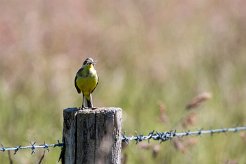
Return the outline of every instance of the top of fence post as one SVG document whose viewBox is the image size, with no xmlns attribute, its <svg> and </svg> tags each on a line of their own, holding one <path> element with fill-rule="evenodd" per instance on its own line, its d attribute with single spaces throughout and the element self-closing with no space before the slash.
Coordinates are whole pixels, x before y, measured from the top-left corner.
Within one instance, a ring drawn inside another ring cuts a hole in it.
<svg viewBox="0 0 246 164">
<path fill-rule="evenodd" d="M 65 109 L 63 113 L 64 117 L 63 137 L 64 143 L 63 157 L 62 163 L 66 164 L 75 163 L 112 163 L 119 164 L 121 159 L 120 157 L 121 153 L 121 139 L 122 115 L 122 111 L 120 108 L 110 107 L 105 107 L 101 108 L 98 108 L 94 110 L 89 109 L 81 110 L 75 108 L 71 108 Z"/>
</svg>

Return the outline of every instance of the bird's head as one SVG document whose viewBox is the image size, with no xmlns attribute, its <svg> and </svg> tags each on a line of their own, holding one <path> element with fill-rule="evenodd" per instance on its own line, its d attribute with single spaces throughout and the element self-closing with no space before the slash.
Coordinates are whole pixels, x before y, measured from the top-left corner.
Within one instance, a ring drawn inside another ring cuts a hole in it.
<svg viewBox="0 0 246 164">
<path fill-rule="evenodd" d="M 96 62 L 91 58 L 87 58 L 83 63 L 83 66 L 94 66 Z"/>
</svg>

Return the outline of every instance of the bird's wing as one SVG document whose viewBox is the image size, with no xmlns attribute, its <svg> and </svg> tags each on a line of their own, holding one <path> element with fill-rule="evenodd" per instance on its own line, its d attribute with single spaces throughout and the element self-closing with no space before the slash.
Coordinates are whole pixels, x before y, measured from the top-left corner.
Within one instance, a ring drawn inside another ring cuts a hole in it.
<svg viewBox="0 0 246 164">
<path fill-rule="evenodd" d="M 75 77 L 74 83 L 77 91 L 79 93 L 81 93 L 81 91 L 77 85 L 76 81 L 78 77 L 77 76 L 78 72 Z M 79 71 L 80 71 L 80 70 L 79 69 Z"/>
<path fill-rule="evenodd" d="M 97 86 L 99 81 L 99 76 L 98 78 L 97 83 L 93 90 L 90 92 L 93 93 L 93 92 Z"/>
</svg>

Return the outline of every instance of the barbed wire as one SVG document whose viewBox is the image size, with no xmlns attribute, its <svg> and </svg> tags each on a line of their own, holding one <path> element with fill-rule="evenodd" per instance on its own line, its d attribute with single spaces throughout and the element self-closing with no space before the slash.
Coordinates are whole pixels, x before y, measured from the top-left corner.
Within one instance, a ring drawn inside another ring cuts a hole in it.
<svg viewBox="0 0 246 164">
<path fill-rule="evenodd" d="M 175 137 L 195 136 L 200 136 L 205 134 L 209 134 L 212 135 L 218 133 L 237 132 L 242 131 L 246 131 L 246 126 L 241 126 L 243 127 L 225 128 L 215 129 L 205 130 L 199 129 L 201 130 L 194 131 L 176 132 L 176 130 L 169 131 L 165 132 L 161 132 L 153 131 L 151 132 L 147 135 L 143 135 L 127 136 L 124 134 L 122 134 L 121 138 L 122 142 L 127 143 L 127 144 L 131 141 L 136 141 L 136 143 L 143 142 L 141 141 L 148 140 L 148 142 L 151 140 L 155 140 L 160 142 L 161 143 L 172 139 Z M 27 149 L 31 149 L 31 154 L 34 154 L 37 148 L 38 149 L 43 149 L 49 151 L 50 146 L 51 147 L 55 148 L 56 147 L 64 147 L 64 143 L 57 140 L 57 143 L 53 144 L 46 144 L 44 141 L 44 143 L 40 145 L 36 145 L 36 142 L 30 143 L 30 145 L 26 146 L 21 146 L 9 147 L 5 147 L 2 145 L 1 144 L 0 151 L 4 152 L 7 151 L 14 151 L 14 155 L 15 154 L 20 150 Z"/>
<path fill-rule="evenodd" d="M 125 136 L 125 134 L 122 135 L 122 142 L 129 143 L 129 141 L 136 141 L 136 143 L 138 143 L 145 140 L 148 140 L 148 143 L 152 138 L 152 140 L 156 140 L 160 142 L 160 143 L 165 141 L 170 140 L 175 137 L 195 136 L 200 136 L 204 134 L 208 134 L 212 135 L 218 133 L 237 132 L 242 131 L 246 131 L 246 126 L 242 126 L 244 127 L 225 128 L 208 130 L 202 130 L 202 129 L 195 131 L 189 131 L 189 130 L 185 132 L 176 132 L 176 130 L 169 131 L 165 132 L 159 132 L 153 131 L 151 132 L 147 135 L 142 135 L 130 136 Z"/>
<path fill-rule="evenodd" d="M 27 149 L 31 149 L 31 154 L 34 154 L 36 149 L 43 149 L 49 151 L 50 146 L 51 147 L 55 148 L 56 147 L 63 147 L 64 145 L 63 143 L 58 140 L 57 139 L 57 143 L 53 144 L 46 144 L 44 141 L 44 143 L 40 145 L 36 145 L 36 142 L 30 143 L 30 145 L 26 146 L 21 146 L 21 145 L 13 147 L 4 147 L 1 143 L 0 151 L 4 152 L 7 151 L 14 151 L 14 155 L 15 154 L 20 150 Z"/>
</svg>

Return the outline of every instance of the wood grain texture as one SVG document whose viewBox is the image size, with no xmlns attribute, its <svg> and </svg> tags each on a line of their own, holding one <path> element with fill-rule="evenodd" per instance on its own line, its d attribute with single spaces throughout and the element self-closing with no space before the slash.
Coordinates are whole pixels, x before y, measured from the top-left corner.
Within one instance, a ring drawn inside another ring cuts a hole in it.
<svg viewBox="0 0 246 164">
<path fill-rule="evenodd" d="M 77 108 L 68 108 L 63 111 L 64 122 L 63 125 L 63 138 L 64 146 L 62 149 L 61 155 L 62 163 L 70 164 L 74 164 L 76 160 L 76 153 L 75 155 L 76 149 L 75 151 L 76 144 L 75 140 L 76 128 L 76 114 L 78 110 Z"/>
<path fill-rule="evenodd" d="M 63 135 L 65 143 L 64 164 L 71 164 L 75 163 L 77 164 L 81 163 L 85 164 L 98 163 L 105 163 L 120 164 L 121 156 L 121 141 L 120 137 L 121 133 L 122 111 L 121 108 L 108 107 L 104 108 L 98 108 L 94 110 L 86 109 L 88 110 L 79 110 L 75 108 L 71 109 L 64 109 L 64 128 Z"/>
</svg>

